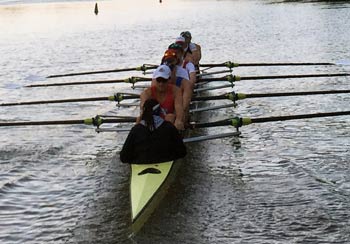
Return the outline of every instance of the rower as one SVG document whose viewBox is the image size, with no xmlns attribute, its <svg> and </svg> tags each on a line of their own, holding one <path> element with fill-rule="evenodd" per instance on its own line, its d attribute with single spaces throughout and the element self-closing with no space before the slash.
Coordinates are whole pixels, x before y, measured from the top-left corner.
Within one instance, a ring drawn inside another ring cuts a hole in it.
<svg viewBox="0 0 350 244">
<path fill-rule="evenodd" d="M 173 77 L 171 80 L 172 83 L 181 88 L 183 96 L 184 121 L 186 123 L 188 119 L 189 107 L 191 100 L 193 91 L 193 87 L 191 81 L 190 83 L 189 76 L 187 70 L 182 67 L 183 59 L 183 50 L 181 45 L 174 43 L 169 45 L 169 49 L 165 52 L 163 59 L 164 64 L 168 64 L 171 68 L 175 65 L 173 72 Z M 176 55 L 174 58 L 174 51 Z"/>
<path fill-rule="evenodd" d="M 187 57 L 188 55 L 192 57 L 193 62 L 196 68 L 197 72 L 199 72 L 199 64 L 201 57 L 201 46 L 195 43 L 191 42 L 192 38 L 192 36 L 190 32 L 188 31 L 183 31 L 185 32 L 181 32 L 180 36 L 184 37 L 185 39 L 186 46 L 185 51 L 185 56 Z"/>
<path fill-rule="evenodd" d="M 140 96 L 140 103 L 141 111 L 143 111 L 143 107 L 146 100 L 150 98 L 156 99 L 159 102 L 163 112 L 161 115 L 162 118 L 174 124 L 178 130 L 184 130 L 183 115 L 183 108 L 182 93 L 181 89 L 170 83 L 169 80 L 171 76 L 171 69 L 166 65 L 161 65 L 154 71 L 151 86 L 143 91 Z"/>
<path fill-rule="evenodd" d="M 144 103 L 140 123 L 136 124 L 131 130 L 126 140 L 120 153 L 120 158 L 123 163 L 136 164 L 159 163 L 171 161 L 186 156 L 186 149 L 181 136 L 174 125 L 160 117 L 162 113 L 162 108 L 156 99 L 147 99 Z"/>
<path fill-rule="evenodd" d="M 183 52 L 184 54 L 182 67 L 188 72 L 190 81 L 192 86 L 192 91 L 194 88 L 194 86 L 196 82 L 196 69 L 193 63 L 193 59 L 191 55 L 185 55 L 185 51 L 187 47 L 187 45 L 184 37 L 181 36 L 176 38 L 175 43 L 181 45 L 184 52 Z"/>
</svg>

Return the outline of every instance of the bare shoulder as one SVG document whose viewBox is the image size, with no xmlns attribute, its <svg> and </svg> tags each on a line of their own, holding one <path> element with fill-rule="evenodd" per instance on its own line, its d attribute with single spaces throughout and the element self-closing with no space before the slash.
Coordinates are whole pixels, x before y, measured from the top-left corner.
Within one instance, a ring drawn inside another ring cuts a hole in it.
<svg viewBox="0 0 350 244">
<path fill-rule="evenodd" d="M 149 87 L 150 88 L 146 88 L 140 95 L 140 97 L 150 97 L 151 95 L 151 88 Z"/>
<path fill-rule="evenodd" d="M 201 52 L 201 46 L 199 44 L 195 43 L 192 44 L 194 44 L 194 48 L 193 52 Z"/>
</svg>

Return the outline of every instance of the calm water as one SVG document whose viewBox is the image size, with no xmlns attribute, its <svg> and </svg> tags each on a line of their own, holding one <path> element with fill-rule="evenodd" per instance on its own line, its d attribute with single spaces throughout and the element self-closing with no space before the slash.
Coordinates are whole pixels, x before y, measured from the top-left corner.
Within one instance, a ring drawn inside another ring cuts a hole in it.
<svg viewBox="0 0 350 244">
<path fill-rule="evenodd" d="M 129 169 L 116 158 L 126 136 L 122 133 L 95 133 L 91 126 L 53 126 L 0 128 L 0 243 L 248 243 L 350 243 L 350 116 L 339 117 L 249 125 L 241 129 L 242 137 L 238 139 L 224 139 L 190 145 L 185 167 L 181 168 L 177 180 L 167 196 L 141 232 L 129 240 L 130 214 L 128 189 Z M 0 103 L 8 102 L 112 95 L 116 91 L 132 91 L 129 84 L 36 88 L 23 88 L 24 85 L 42 82 L 77 81 L 98 79 L 125 78 L 138 73 L 111 74 L 44 80 L 45 75 L 68 72 L 138 66 L 144 63 L 158 63 L 165 48 L 182 30 L 191 30 L 194 42 L 202 44 L 203 63 L 216 63 L 230 60 L 238 62 L 270 62 L 274 61 L 299 62 L 305 61 L 334 62 L 350 60 L 350 4 L 344 1 L 331 4 L 323 2 L 217 1 L 150 1 L 111 1 L 99 2 L 99 16 L 93 13 L 95 1 L 79 2 L 42 3 L 54 1 L 26 1 L 27 5 L 5 0 L 0 2 Z M 240 101 L 237 108 L 201 114 L 202 121 L 222 119 L 238 114 L 242 116 L 257 117 L 349 110 L 350 98 L 347 94 L 300 97 L 249 99 Z M 122 115 L 137 115 L 137 109 L 116 109 L 114 104 L 109 102 L 90 102 L 84 103 L 10 107 L 1 107 L 0 121 L 82 119 L 113 112 Z M 349 81 L 346 77 L 309 79 L 245 81 L 237 82 L 235 91 L 249 93 L 350 89 Z M 350 66 L 328 67 L 237 68 L 234 73 L 243 76 L 257 75 L 350 72 Z M 212 128 L 201 133 L 232 132 L 232 128 Z M 220 94 L 231 89 L 210 92 Z"/>
</svg>

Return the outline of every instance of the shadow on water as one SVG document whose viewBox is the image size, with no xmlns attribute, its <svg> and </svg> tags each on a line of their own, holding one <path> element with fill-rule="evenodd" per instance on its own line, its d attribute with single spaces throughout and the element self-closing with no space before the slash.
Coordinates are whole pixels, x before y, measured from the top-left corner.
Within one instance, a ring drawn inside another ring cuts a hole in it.
<svg viewBox="0 0 350 244">
<path fill-rule="evenodd" d="M 287 3 L 291 2 L 302 3 L 323 3 L 331 5 L 336 4 L 345 4 L 350 3 L 349 0 L 334 0 L 330 1 L 324 0 L 282 0 L 280 1 L 270 1 L 273 3 Z"/>
<path fill-rule="evenodd" d="M 3 1 L 0 1 L 0 5 L 7 5 L 22 4 L 26 4 L 41 3 L 44 1 L 40 0 L 28 0 L 24 1 L 18 0 L 7 0 Z M 46 3 L 50 3 L 65 2 L 69 2 L 69 0 L 45 0 Z M 75 0 L 75 2 L 82 2 L 87 0 Z M 89 0 L 92 1 L 93 3 L 93 0 Z"/>
<path fill-rule="evenodd" d="M 278 0 L 276 1 L 270 1 L 271 4 L 290 3 L 313 3 L 325 6 L 329 6 L 326 8 L 349 8 L 350 6 L 350 1 L 348 0 L 333 0 L 329 1 L 325 0 Z"/>
</svg>

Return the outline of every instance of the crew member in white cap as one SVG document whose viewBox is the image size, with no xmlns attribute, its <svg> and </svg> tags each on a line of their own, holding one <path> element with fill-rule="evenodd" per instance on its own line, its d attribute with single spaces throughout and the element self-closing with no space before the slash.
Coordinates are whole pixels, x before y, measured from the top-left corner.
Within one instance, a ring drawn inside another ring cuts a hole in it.
<svg viewBox="0 0 350 244">
<path fill-rule="evenodd" d="M 184 112 L 183 107 L 182 94 L 181 89 L 172 84 L 170 84 L 169 80 L 171 77 L 171 69 L 166 65 L 160 65 L 154 72 L 151 86 L 143 91 L 140 96 L 140 103 L 141 111 L 143 111 L 143 105 L 146 100 L 150 98 L 156 99 L 159 103 L 162 110 L 163 111 L 161 115 L 164 119 L 173 123 L 178 130 L 184 130 L 183 115 Z"/>
<path fill-rule="evenodd" d="M 181 36 L 176 38 L 175 43 L 181 45 L 183 50 L 183 56 L 184 54 L 182 67 L 187 71 L 189 76 L 189 80 L 191 83 L 191 88 L 193 91 L 196 81 L 196 73 L 197 73 L 194 63 L 193 65 L 193 60 L 192 55 L 185 55 L 185 51 L 187 47 L 187 45 L 184 37 Z"/>
<path fill-rule="evenodd" d="M 184 117 L 184 123 L 186 124 L 188 119 L 189 107 L 191 100 L 193 91 L 193 87 L 191 82 L 189 79 L 189 75 L 186 69 L 182 68 L 183 60 L 183 50 L 181 45 L 174 43 L 170 45 L 168 50 L 166 51 L 162 60 L 164 64 L 168 64 L 170 67 L 174 67 L 172 73 L 172 77 L 170 82 L 174 84 L 178 87 L 181 88 L 183 101 Z"/>
</svg>

